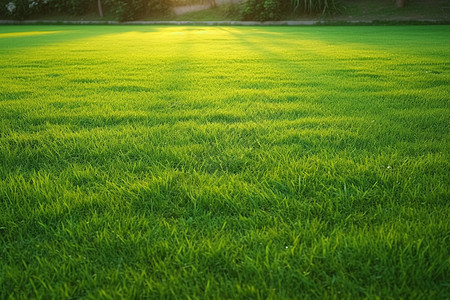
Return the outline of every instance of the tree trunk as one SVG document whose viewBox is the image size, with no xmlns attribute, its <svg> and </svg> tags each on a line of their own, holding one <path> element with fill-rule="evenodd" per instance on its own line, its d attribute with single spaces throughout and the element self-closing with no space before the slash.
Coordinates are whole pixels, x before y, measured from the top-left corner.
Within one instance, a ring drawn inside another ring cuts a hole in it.
<svg viewBox="0 0 450 300">
<path fill-rule="evenodd" d="M 98 9 L 100 17 L 103 18 L 103 13 L 101 0 L 96 1 L 98 2 Z"/>
<path fill-rule="evenodd" d="M 397 0 L 397 7 L 404 7 L 405 3 L 405 0 Z"/>
<path fill-rule="evenodd" d="M 211 2 L 211 7 L 214 7 L 212 8 L 216 7 L 216 3 L 215 0 L 210 0 Z"/>
</svg>

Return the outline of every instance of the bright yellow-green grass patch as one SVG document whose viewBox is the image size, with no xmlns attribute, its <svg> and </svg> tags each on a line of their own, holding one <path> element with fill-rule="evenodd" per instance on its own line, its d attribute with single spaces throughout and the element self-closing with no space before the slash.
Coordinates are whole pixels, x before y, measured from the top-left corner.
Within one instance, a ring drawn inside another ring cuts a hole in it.
<svg viewBox="0 0 450 300">
<path fill-rule="evenodd" d="M 113 26 L 1 26 L 0 39 L 0 298 L 239 298 L 243 299 L 264 298 L 449 298 L 450 273 L 449 172 L 450 26 L 348 27 L 215 27 Z"/>
</svg>

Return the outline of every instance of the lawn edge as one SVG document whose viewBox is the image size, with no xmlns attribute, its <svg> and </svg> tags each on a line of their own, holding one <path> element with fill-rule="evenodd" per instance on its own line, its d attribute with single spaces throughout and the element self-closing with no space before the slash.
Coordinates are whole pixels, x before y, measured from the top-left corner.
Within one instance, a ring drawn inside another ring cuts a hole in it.
<svg viewBox="0 0 450 300">
<path fill-rule="evenodd" d="M 83 20 L 77 21 L 51 20 L 26 20 L 22 21 L 16 20 L 0 20 L 0 25 L 190 25 L 213 26 L 315 26 L 319 26 L 323 25 L 328 26 L 337 26 L 382 25 L 450 25 L 450 20 L 370 20 L 360 21 L 356 20 L 348 21 L 337 21 L 329 20 L 325 21 L 321 20 L 307 21 L 297 21 L 293 20 L 277 21 L 267 21 L 263 22 L 253 21 L 129 21 L 125 22 L 113 21 L 87 21 Z"/>
</svg>

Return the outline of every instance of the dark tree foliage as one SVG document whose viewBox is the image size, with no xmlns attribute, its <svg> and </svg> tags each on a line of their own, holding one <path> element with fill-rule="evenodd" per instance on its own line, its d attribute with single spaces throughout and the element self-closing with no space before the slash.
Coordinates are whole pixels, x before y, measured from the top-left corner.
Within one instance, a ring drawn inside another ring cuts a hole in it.
<svg viewBox="0 0 450 300">
<path fill-rule="evenodd" d="M 121 21 L 135 20 L 141 17 L 149 14 L 154 15 L 163 15 L 167 13 L 172 5 L 176 6 L 197 3 L 203 3 L 207 0 L 101 0 L 100 6 L 98 0 L 0 0 L 0 18 L 10 18 L 22 20 L 40 14 L 82 15 L 88 12 L 96 12 L 102 15 L 103 8 L 106 14 L 112 15 L 116 18 Z M 246 0 L 239 5 L 235 5 L 239 10 L 242 20 L 254 20 L 258 21 L 277 20 L 295 13 L 301 14 L 305 13 L 312 14 L 333 12 L 336 9 L 335 0 Z"/>
<path fill-rule="evenodd" d="M 43 14 L 56 13 L 66 15 L 81 15 L 87 12 L 91 7 L 94 0 L 0 0 L 0 17 L 8 17 L 22 20 L 38 14 Z"/>
<path fill-rule="evenodd" d="M 287 1 L 279 0 L 248 0 L 242 4 L 243 6 L 241 13 L 241 18 L 244 20 L 266 21 L 269 20 L 279 20 L 282 16 L 288 9 Z"/>
<path fill-rule="evenodd" d="M 91 6 L 94 1 L 92 0 L 48 0 L 49 9 L 53 11 L 56 11 L 62 14 L 79 15 L 86 13 Z"/>
<path fill-rule="evenodd" d="M 23 20 L 34 14 L 42 11 L 46 8 L 48 4 L 46 0 L 0 0 L 0 17 L 7 18 L 12 18 L 16 19 Z"/>
<path fill-rule="evenodd" d="M 149 13 L 153 15 L 158 14 L 164 14 L 168 13 L 172 5 L 170 0 L 149 0 L 148 3 L 148 5 Z"/>
<path fill-rule="evenodd" d="M 165 14 L 170 8 L 170 1 L 166 0 L 105 0 L 105 3 L 120 21 L 134 20 L 140 17 L 149 13 L 152 14 Z"/>
<path fill-rule="evenodd" d="M 249 0 L 242 3 L 241 14 L 241 18 L 244 20 L 254 20 L 259 21 L 278 20 L 291 14 L 324 14 L 336 12 L 336 0 Z"/>
<path fill-rule="evenodd" d="M 98 0 L 0 0 L 0 18 L 10 18 L 22 20 L 38 14 L 82 15 L 90 11 L 98 13 Z M 101 4 L 107 13 L 111 14 L 121 21 L 134 20 L 146 14 L 165 14 L 170 8 L 170 0 L 102 0 Z"/>
</svg>

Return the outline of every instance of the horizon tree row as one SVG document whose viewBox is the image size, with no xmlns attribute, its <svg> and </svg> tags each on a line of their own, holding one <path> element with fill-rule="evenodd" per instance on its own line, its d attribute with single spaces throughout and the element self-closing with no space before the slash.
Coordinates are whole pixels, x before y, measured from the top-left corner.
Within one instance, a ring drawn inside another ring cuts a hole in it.
<svg viewBox="0 0 450 300">
<path fill-rule="evenodd" d="M 0 0 L 0 18 L 23 20 L 34 17 L 53 15 L 74 16 L 90 13 L 98 13 L 101 18 L 106 14 L 122 21 L 135 20 L 145 16 L 154 15 L 163 16 L 169 14 L 171 8 L 175 6 L 194 4 L 202 4 L 209 3 L 213 8 L 215 5 L 215 0 Z M 254 20 L 259 21 L 274 20 L 278 20 L 286 16 L 294 14 L 322 14 L 333 13 L 337 11 L 337 0 L 245 0 L 239 3 L 230 4 L 232 7 L 231 11 L 237 15 L 243 20 Z"/>
</svg>

